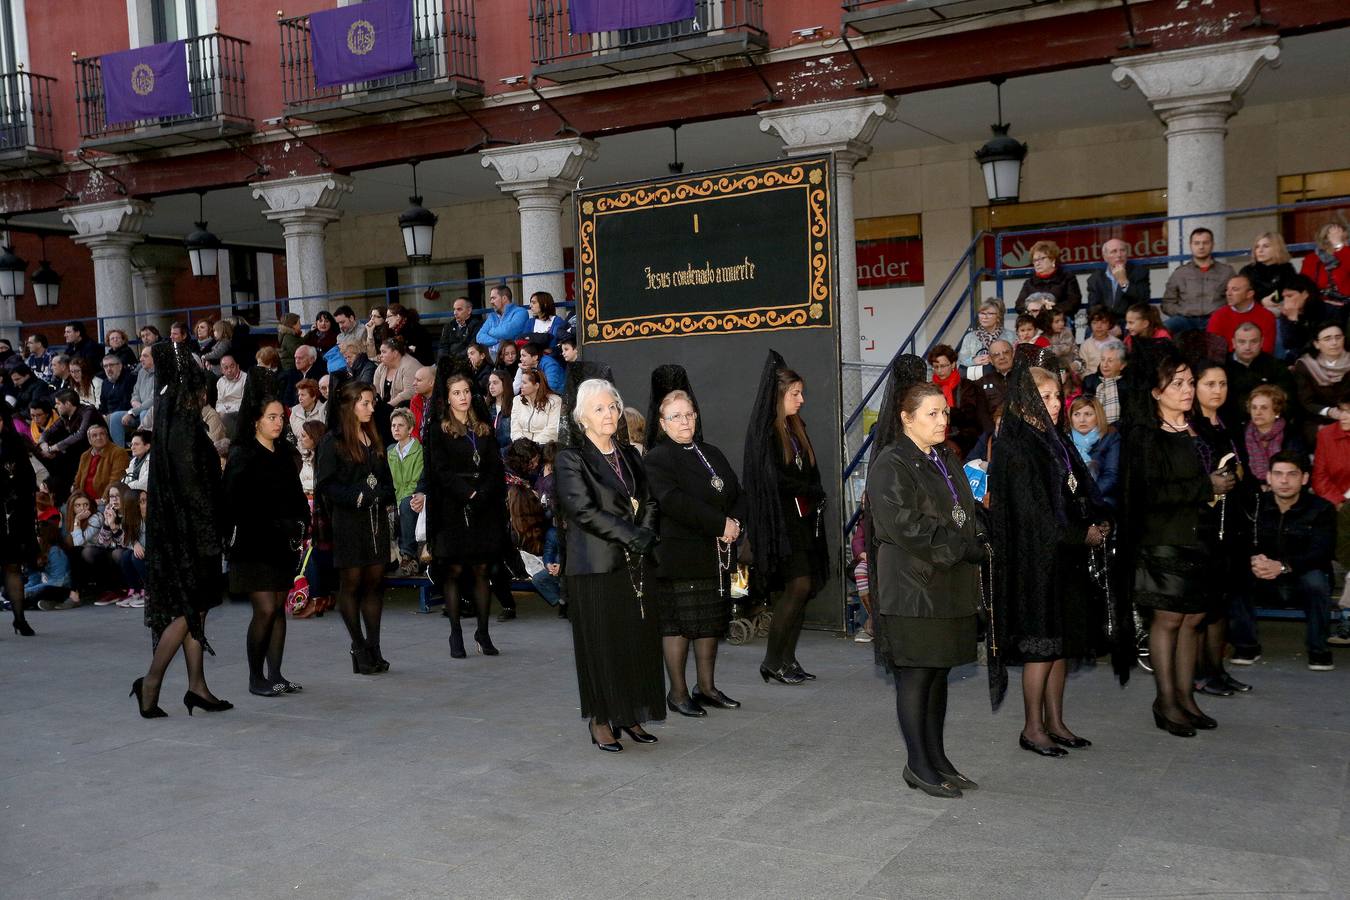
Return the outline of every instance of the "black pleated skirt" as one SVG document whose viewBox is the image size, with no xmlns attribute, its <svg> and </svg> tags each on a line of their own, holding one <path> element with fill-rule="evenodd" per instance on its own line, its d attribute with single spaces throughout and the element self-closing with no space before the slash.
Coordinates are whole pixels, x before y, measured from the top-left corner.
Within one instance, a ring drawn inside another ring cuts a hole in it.
<svg viewBox="0 0 1350 900">
<path fill-rule="evenodd" d="M 645 618 L 642 614 L 627 569 L 605 574 L 566 577 L 569 618 L 572 628 L 582 717 L 621 726 L 665 719 L 665 683 L 656 605 L 650 592 L 645 596 Z"/>
<path fill-rule="evenodd" d="M 657 584 L 657 602 L 659 614 L 660 631 L 663 636 L 678 636 L 693 639 L 722 637 L 726 632 L 730 618 L 730 596 L 718 594 L 718 579 L 684 580 L 660 579 Z"/>
</svg>

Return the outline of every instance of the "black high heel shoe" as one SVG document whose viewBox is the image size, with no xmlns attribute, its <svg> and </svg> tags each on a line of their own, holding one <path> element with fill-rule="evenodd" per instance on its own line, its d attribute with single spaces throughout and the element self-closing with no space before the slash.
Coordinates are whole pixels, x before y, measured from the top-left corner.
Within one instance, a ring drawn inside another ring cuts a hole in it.
<svg viewBox="0 0 1350 900">
<path fill-rule="evenodd" d="M 476 631 L 474 637 L 476 647 L 479 654 L 487 656 L 494 656 L 499 655 L 499 651 L 493 644 L 487 631 Z"/>
<path fill-rule="evenodd" d="M 352 669 L 354 674 L 370 675 L 378 672 L 377 666 L 371 657 L 370 651 L 364 644 L 353 642 L 350 651 L 352 662 Z"/>
<path fill-rule="evenodd" d="M 619 732 L 625 733 L 636 742 L 644 744 L 652 744 L 658 742 L 658 738 L 656 736 L 646 732 L 637 730 L 638 726 L 621 726 L 618 727 Z"/>
<path fill-rule="evenodd" d="M 706 694 L 696 688 L 691 696 L 692 701 L 702 707 L 711 707 L 723 709 L 740 709 L 741 703 L 732 699 L 719 690 L 714 688 L 712 694 Z"/>
<path fill-rule="evenodd" d="M 1079 737 L 1067 738 L 1047 731 L 1047 734 L 1054 743 L 1063 747 L 1073 749 L 1083 749 L 1092 746 L 1092 742 L 1087 739 Z"/>
<path fill-rule="evenodd" d="M 133 682 L 129 696 L 135 697 L 137 701 L 138 711 L 142 718 L 149 719 L 164 717 L 168 717 L 167 713 L 157 705 L 152 707 L 148 711 L 144 708 L 142 700 L 143 684 L 144 678 L 138 678 Z"/>
<path fill-rule="evenodd" d="M 1211 730 L 1216 729 L 1218 724 L 1216 720 L 1202 713 L 1197 714 L 1183 709 L 1187 719 L 1194 728 L 1201 730 Z"/>
<path fill-rule="evenodd" d="M 1018 742 L 1020 748 L 1044 757 L 1055 758 L 1063 757 L 1068 755 L 1067 751 L 1058 746 L 1050 746 L 1044 747 L 1034 743 L 1024 736 L 1019 734 Z"/>
<path fill-rule="evenodd" d="M 462 659 L 466 658 L 466 650 L 463 642 L 462 631 L 456 630 L 452 630 L 448 640 L 451 657 L 455 659 Z"/>
<path fill-rule="evenodd" d="M 759 672 L 766 684 L 771 679 L 783 684 L 790 685 L 798 685 L 804 683 L 805 677 L 785 667 L 778 670 L 772 670 L 763 665 L 759 666 Z"/>
<path fill-rule="evenodd" d="M 801 667 L 800 663 L 794 660 L 788 668 L 796 674 L 807 680 L 816 680 L 817 676 L 811 673 L 807 672 Z"/>
<path fill-rule="evenodd" d="M 1190 738 L 1196 736 L 1196 730 L 1191 724 L 1175 722 L 1166 718 L 1159 710 L 1155 704 L 1152 709 L 1155 726 L 1161 730 L 1165 731 L 1174 736 Z"/>
<path fill-rule="evenodd" d="M 382 657 L 379 643 L 367 645 L 370 651 L 370 661 L 378 673 L 388 672 L 390 668 L 390 663 Z"/>
<path fill-rule="evenodd" d="M 624 749 L 622 745 L 617 739 L 607 743 L 603 743 L 598 740 L 595 734 L 593 724 L 588 722 L 587 726 L 592 744 L 597 746 L 600 750 L 608 752 L 620 752 Z"/>
<path fill-rule="evenodd" d="M 700 704 L 690 699 L 685 700 L 677 703 L 670 695 L 667 695 L 666 701 L 669 710 L 688 717 L 706 717 L 707 714 Z"/>
<path fill-rule="evenodd" d="M 24 619 L 19 619 L 13 622 L 13 628 L 16 635 L 27 637 L 31 637 L 35 636 L 35 632 L 29 623 Z"/>
<path fill-rule="evenodd" d="M 961 789 L 946 781 L 936 784 L 925 782 L 920 779 L 911 771 L 909 767 L 905 766 L 902 775 L 904 781 L 912 789 L 918 789 L 931 796 L 941 798 L 959 798 L 963 796 Z"/>
<path fill-rule="evenodd" d="M 183 701 L 191 717 L 195 708 L 200 708 L 206 712 L 223 712 L 234 708 L 231 702 L 218 699 L 213 701 L 189 690 L 184 694 Z"/>
</svg>

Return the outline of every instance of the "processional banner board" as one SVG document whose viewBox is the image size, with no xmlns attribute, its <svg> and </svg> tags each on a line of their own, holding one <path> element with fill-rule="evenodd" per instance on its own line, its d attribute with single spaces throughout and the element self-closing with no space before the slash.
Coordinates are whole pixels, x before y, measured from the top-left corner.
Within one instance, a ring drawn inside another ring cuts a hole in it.
<svg viewBox="0 0 1350 900">
<path fill-rule="evenodd" d="M 829 329 L 833 326 L 835 283 L 833 160 L 830 154 L 742 166 L 645 182 L 577 191 L 573 199 L 577 215 L 576 281 L 583 343 L 590 344 L 697 335 L 735 334 L 811 328 Z"/>
</svg>

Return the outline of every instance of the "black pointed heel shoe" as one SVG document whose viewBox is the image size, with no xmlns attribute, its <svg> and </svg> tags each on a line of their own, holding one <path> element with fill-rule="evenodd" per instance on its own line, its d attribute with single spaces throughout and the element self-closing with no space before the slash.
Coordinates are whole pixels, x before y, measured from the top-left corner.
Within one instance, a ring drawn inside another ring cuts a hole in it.
<svg viewBox="0 0 1350 900">
<path fill-rule="evenodd" d="M 477 652 L 481 655 L 490 656 L 497 656 L 500 652 L 493 644 L 487 631 L 476 631 L 474 637 Z"/>
<path fill-rule="evenodd" d="M 638 730 L 638 726 L 618 726 L 618 732 L 625 733 L 636 742 L 644 744 L 652 744 L 658 742 L 658 738 L 644 730 Z"/>
<path fill-rule="evenodd" d="M 622 744 L 615 740 L 611 742 L 603 743 L 598 740 L 596 736 L 592 725 L 588 723 L 587 728 L 592 744 L 596 746 L 601 750 L 607 752 L 621 752 L 623 748 Z"/>
<path fill-rule="evenodd" d="M 378 673 L 388 672 L 390 668 L 390 663 L 383 658 L 380 647 L 378 643 L 368 645 L 370 653 L 370 662 Z"/>
<path fill-rule="evenodd" d="M 138 707 L 138 712 L 142 718 L 149 719 L 166 717 L 169 715 L 164 710 L 157 705 L 152 707 L 148 711 L 144 708 L 142 700 L 143 684 L 143 678 L 138 678 L 132 683 L 131 691 L 129 695 L 136 698 Z"/>
<path fill-rule="evenodd" d="M 937 773 L 943 781 L 956 787 L 963 791 L 979 789 L 978 783 L 959 773 L 937 770 Z"/>
<path fill-rule="evenodd" d="M 1092 742 L 1088 739 L 1079 737 L 1067 738 L 1047 731 L 1047 734 L 1054 743 L 1062 747 L 1073 749 L 1083 749 L 1092 746 Z"/>
<path fill-rule="evenodd" d="M 455 659 L 462 659 L 466 658 L 466 652 L 461 631 L 453 630 L 449 636 L 450 656 Z"/>
<path fill-rule="evenodd" d="M 228 701 L 218 699 L 213 701 L 189 690 L 184 695 L 183 702 L 191 717 L 195 708 L 199 708 L 206 712 L 221 712 L 233 709 L 233 704 Z"/>
<path fill-rule="evenodd" d="M 793 672 L 805 680 L 816 680 L 817 676 L 804 670 L 801 666 L 799 662 L 794 661 L 788 668 Z"/>
<path fill-rule="evenodd" d="M 668 694 L 666 699 L 669 710 L 688 717 L 704 717 L 707 715 L 706 710 L 701 707 L 701 705 L 691 699 L 679 702 L 677 702 Z"/>
<path fill-rule="evenodd" d="M 372 657 L 369 647 L 354 642 L 351 646 L 350 652 L 352 660 L 353 674 L 369 675 L 378 673 L 378 665 Z"/>
<path fill-rule="evenodd" d="M 1055 758 L 1067 756 L 1068 752 L 1061 747 L 1052 745 L 1044 747 L 1034 743 L 1024 736 L 1019 734 L 1018 744 L 1021 749 L 1031 752 L 1044 757 Z"/>
<path fill-rule="evenodd" d="M 1217 728 L 1218 724 L 1216 720 L 1202 713 L 1196 714 L 1187 710 L 1183 710 L 1188 720 L 1193 727 L 1200 730 L 1212 730 Z"/>
<path fill-rule="evenodd" d="M 33 637 L 36 633 L 26 619 L 21 619 L 13 622 L 13 628 L 16 635 L 27 637 Z"/>
<path fill-rule="evenodd" d="M 1222 681 L 1224 686 L 1233 691 L 1239 693 L 1247 693 L 1253 690 L 1252 685 L 1242 682 L 1234 678 L 1228 672 L 1223 672 L 1217 679 Z"/>
<path fill-rule="evenodd" d="M 772 670 L 761 664 L 758 671 L 766 684 L 771 678 L 779 683 L 789 685 L 800 685 L 805 681 L 805 677 L 785 668 L 777 670 Z"/>
<path fill-rule="evenodd" d="M 1163 730 L 1174 736 L 1190 738 L 1196 735 L 1195 727 L 1187 723 L 1178 723 L 1168 719 L 1154 706 L 1152 710 L 1155 725 L 1158 729 Z"/>
<path fill-rule="evenodd" d="M 941 798 L 962 798 L 962 791 L 954 785 L 948 782 L 943 782 L 935 784 L 922 781 L 906 766 L 903 771 L 902 776 L 906 784 L 912 789 L 918 789 L 931 796 Z"/>
<path fill-rule="evenodd" d="M 723 709 L 740 709 L 741 703 L 732 699 L 715 688 L 711 694 L 706 694 L 696 688 L 691 697 L 692 701 L 702 707 L 711 707 Z"/>
</svg>

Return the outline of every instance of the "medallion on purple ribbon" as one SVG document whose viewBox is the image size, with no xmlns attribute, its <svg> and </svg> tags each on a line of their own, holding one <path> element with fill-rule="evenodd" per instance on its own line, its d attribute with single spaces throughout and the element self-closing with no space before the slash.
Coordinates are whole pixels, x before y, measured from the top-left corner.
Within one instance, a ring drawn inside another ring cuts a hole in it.
<svg viewBox="0 0 1350 900">
<path fill-rule="evenodd" d="M 321 87 L 349 84 L 383 78 L 416 69 L 413 51 L 412 0 L 367 0 L 367 2 L 311 14 L 309 20 L 315 84 Z"/>
</svg>

